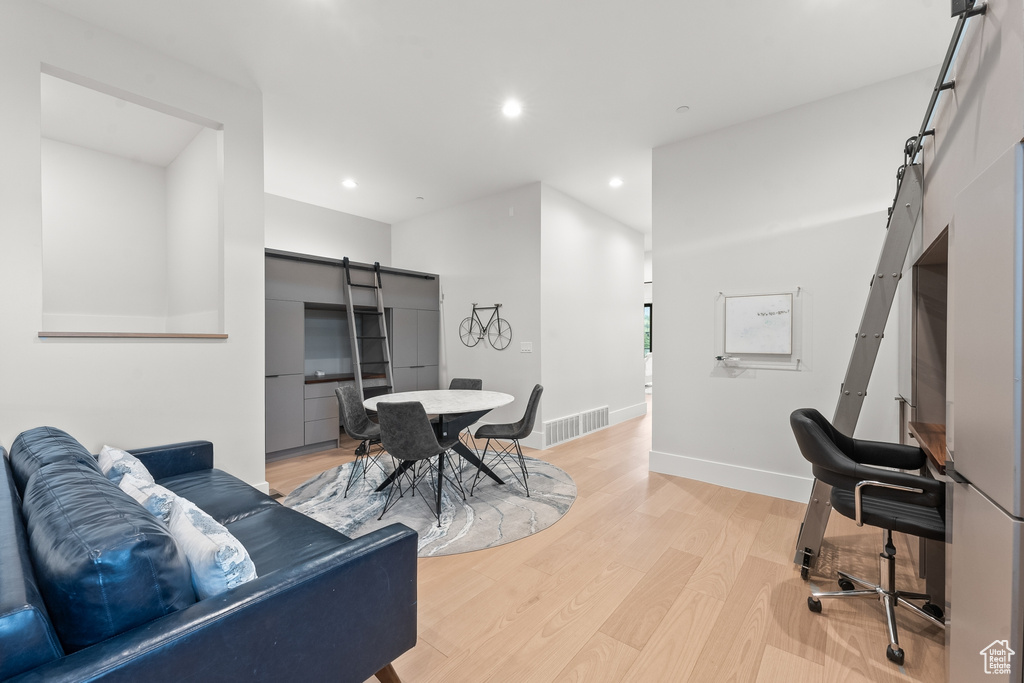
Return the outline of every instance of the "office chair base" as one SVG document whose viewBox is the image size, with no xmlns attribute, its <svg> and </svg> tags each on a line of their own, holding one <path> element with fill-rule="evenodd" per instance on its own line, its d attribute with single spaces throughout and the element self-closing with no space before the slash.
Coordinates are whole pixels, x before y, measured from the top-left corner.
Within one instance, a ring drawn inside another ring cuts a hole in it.
<svg viewBox="0 0 1024 683">
<path fill-rule="evenodd" d="M 834 592 L 813 592 L 807 601 L 808 609 L 819 614 L 822 610 L 821 598 L 859 598 L 876 597 L 883 604 L 890 641 L 885 654 L 889 660 L 902 666 L 904 662 L 904 650 L 899 646 L 895 615 L 895 609 L 897 605 L 905 607 L 912 613 L 944 629 L 943 614 L 941 608 L 930 602 L 930 596 L 922 593 L 900 591 L 895 589 L 895 553 L 881 553 L 879 557 L 880 567 L 881 585 L 869 582 L 844 572 L 840 571 L 838 583 L 842 590 Z M 924 605 L 920 606 L 914 604 L 909 600 L 925 600 Z M 855 589 L 859 585 L 863 589 Z"/>
</svg>

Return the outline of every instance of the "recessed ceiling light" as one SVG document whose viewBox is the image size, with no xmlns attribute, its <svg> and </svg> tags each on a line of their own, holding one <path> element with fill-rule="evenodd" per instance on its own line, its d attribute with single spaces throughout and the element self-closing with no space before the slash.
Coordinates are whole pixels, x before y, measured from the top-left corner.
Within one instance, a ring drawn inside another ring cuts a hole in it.
<svg viewBox="0 0 1024 683">
<path fill-rule="evenodd" d="M 350 178 L 346 178 L 348 179 L 343 180 L 341 184 L 346 188 L 350 189 L 354 189 L 358 186 L 357 182 Z"/>
<path fill-rule="evenodd" d="M 609 182 L 610 187 L 614 188 L 618 188 L 622 186 L 623 182 L 622 178 L 618 177 L 613 177 Z"/>
<path fill-rule="evenodd" d="M 675 111 L 678 113 L 685 113 L 689 111 L 690 107 L 686 105 L 682 105 L 682 106 L 677 107 Z"/>
<path fill-rule="evenodd" d="M 517 100 L 513 99 L 509 99 L 504 104 L 502 108 L 502 113 L 509 118 L 515 118 L 521 115 L 522 111 L 522 104 Z"/>
</svg>

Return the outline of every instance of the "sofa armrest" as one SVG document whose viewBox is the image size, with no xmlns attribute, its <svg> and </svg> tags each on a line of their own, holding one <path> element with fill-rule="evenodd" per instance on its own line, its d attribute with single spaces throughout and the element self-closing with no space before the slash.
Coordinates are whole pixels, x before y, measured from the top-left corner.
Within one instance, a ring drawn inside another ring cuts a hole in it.
<svg viewBox="0 0 1024 683">
<path fill-rule="evenodd" d="M 263 576 L 221 595 L 206 600 L 11 679 L 19 683 L 40 682 L 104 681 L 261 680 L 327 680 L 360 683 L 416 644 L 416 597 L 417 533 L 397 523 L 357 538 L 302 564 Z"/>
<path fill-rule="evenodd" d="M 138 449 L 128 451 L 139 459 L 157 481 L 168 477 L 204 469 L 213 469 L 213 444 L 208 441 L 190 441 L 181 443 Z"/>
</svg>

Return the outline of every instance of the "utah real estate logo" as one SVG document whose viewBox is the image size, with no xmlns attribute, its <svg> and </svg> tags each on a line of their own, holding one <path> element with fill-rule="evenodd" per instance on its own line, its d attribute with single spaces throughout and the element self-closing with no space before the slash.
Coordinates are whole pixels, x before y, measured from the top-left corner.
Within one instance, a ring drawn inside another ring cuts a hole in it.
<svg viewBox="0 0 1024 683">
<path fill-rule="evenodd" d="M 1009 675 L 1011 672 L 1011 659 L 1015 652 L 1009 648 L 1008 640 L 995 640 L 978 653 L 984 658 L 984 674 L 996 674 Z"/>
</svg>

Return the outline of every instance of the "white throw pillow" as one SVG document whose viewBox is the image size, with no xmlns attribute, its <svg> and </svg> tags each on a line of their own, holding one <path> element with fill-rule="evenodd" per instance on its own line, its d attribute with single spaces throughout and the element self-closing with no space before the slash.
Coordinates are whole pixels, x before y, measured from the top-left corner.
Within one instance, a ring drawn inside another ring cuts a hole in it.
<svg viewBox="0 0 1024 683">
<path fill-rule="evenodd" d="M 124 474 L 129 473 L 140 479 L 149 483 L 155 483 L 155 480 L 139 459 L 123 450 L 104 445 L 98 457 L 98 463 L 103 474 L 117 485 Z"/>
<path fill-rule="evenodd" d="M 187 499 L 177 496 L 171 511 L 169 528 L 173 537 L 185 554 L 191 566 L 193 586 L 199 599 L 204 599 L 221 593 L 256 578 L 255 567 L 244 546 L 222 525 Z"/>
<path fill-rule="evenodd" d="M 173 492 L 158 484 L 147 482 L 130 473 L 126 473 L 121 478 L 118 484 L 119 488 L 145 507 L 149 512 L 166 524 L 170 522 L 170 515 L 176 496 Z"/>
</svg>

